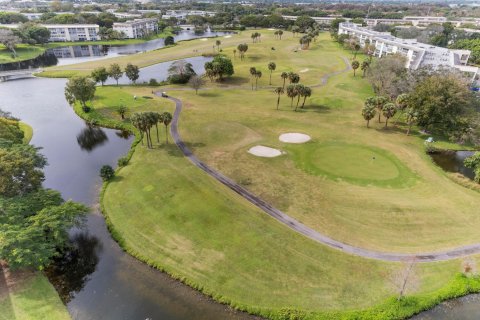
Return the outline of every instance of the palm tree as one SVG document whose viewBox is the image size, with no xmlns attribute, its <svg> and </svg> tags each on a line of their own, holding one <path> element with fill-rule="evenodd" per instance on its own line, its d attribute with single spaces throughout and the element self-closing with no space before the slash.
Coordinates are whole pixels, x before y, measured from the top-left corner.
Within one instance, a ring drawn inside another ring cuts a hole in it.
<svg viewBox="0 0 480 320">
<path fill-rule="evenodd" d="M 290 82 L 290 84 L 294 84 L 299 82 L 300 80 L 300 76 L 298 74 L 291 72 L 288 73 L 288 78 Z"/>
<path fill-rule="evenodd" d="M 255 84 L 255 90 L 257 90 L 258 86 L 258 79 L 262 77 L 262 73 L 259 69 L 255 74 L 256 83 Z"/>
<path fill-rule="evenodd" d="M 354 51 L 354 59 L 356 59 L 357 54 L 361 47 L 357 42 L 356 45 L 355 43 L 353 47 Z"/>
<path fill-rule="evenodd" d="M 278 33 L 278 34 L 280 41 L 283 34 L 283 31 L 281 30 L 279 30 Z"/>
<path fill-rule="evenodd" d="M 296 85 L 294 84 L 289 84 L 286 89 L 286 92 L 288 97 L 291 98 L 291 108 L 293 108 L 293 100 L 297 95 L 298 93 L 296 89 Z"/>
<path fill-rule="evenodd" d="M 356 70 L 359 68 L 360 64 L 357 60 L 353 60 L 355 61 L 352 61 L 351 65 L 354 73 L 354 78 L 356 75 Z"/>
<path fill-rule="evenodd" d="M 220 50 L 221 41 L 220 40 L 216 40 L 217 51 L 219 52 Z"/>
<path fill-rule="evenodd" d="M 299 104 L 300 99 L 303 95 L 305 87 L 303 84 L 301 84 L 297 83 L 296 85 L 295 83 L 295 89 L 297 93 L 297 101 L 295 109 L 296 112 Z"/>
<path fill-rule="evenodd" d="M 122 105 L 121 105 L 117 108 L 116 112 L 120 115 L 122 120 L 126 119 L 125 118 L 125 115 L 128 110 L 126 106 Z"/>
<path fill-rule="evenodd" d="M 154 111 L 151 115 L 152 119 L 153 122 L 154 120 L 154 124 L 156 128 L 157 143 L 159 143 L 159 139 L 158 124 L 159 120 L 160 122 L 161 115 L 159 113 L 155 112 Z"/>
<path fill-rule="evenodd" d="M 367 128 L 369 128 L 369 121 L 375 117 L 376 112 L 375 105 L 369 102 L 367 98 L 367 102 L 366 100 L 364 106 L 362 109 L 362 114 L 363 118 L 367 121 Z"/>
<path fill-rule="evenodd" d="M 406 134 L 409 135 L 411 130 L 411 128 L 414 122 L 417 120 L 418 114 L 413 108 L 408 108 L 405 113 L 406 117 L 407 125 L 408 123 L 408 129 Z"/>
<path fill-rule="evenodd" d="M 250 67 L 249 71 L 250 73 L 251 79 L 252 91 L 254 88 L 254 84 L 253 80 L 256 76 L 257 71 L 255 67 Z"/>
<path fill-rule="evenodd" d="M 403 113 L 408 106 L 408 103 L 409 95 L 404 93 L 405 94 L 401 94 L 396 98 L 395 103 L 398 112 Z M 395 123 L 396 125 L 396 122 Z"/>
<path fill-rule="evenodd" d="M 373 102 L 378 112 L 378 122 L 381 123 L 381 115 L 383 108 L 383 107 L 388 101 L 388 99 L 386 97 L 382 96 L 375 96 L 377 97 L 373 97 Z"/>
<path fill-rule="evenodd" d="M 161 114 L 161 118 L 164 125 L 165 125 L 166 137 L 166 142 L 168 145 L 168 126 L 171 122 L 173 118 L 170 112 L 165 112 Z"/>
<path fill-rule="evenodd" d="M 363 72 L 362 77 L 365 77 L 366 72 L 370 66 L 370 62 L 366 60 L 361 63 L 361 69 Z"/>
<path fill-rule="evenodd" d="M 276 69 L 276 65 L 275 62 L 271 62 L 268 64 L 268 68 L 270 71 L 270 80 L 269 85 L 273 84 L 271 83 L 272 75 L 272 74 L 275 69 Z"/>
<path fill-rule="evenodd" d="M 236 58 L 236 54 L 237 50 L 235 49 L 233 50 L 234 58 Z"/>
<path fill-rule="evenodd" d="M 304 99 L 301 107 L 303 109 L 307 98 L 311 96 L 312 92 L 312 89 L 310 87 L 304 86 L 303 90 L 302 95 Z"/>
<path fill-rule="evenodd" d="M 285 89 L 285 84 L 286 80 L 289 76 L 287 72 L 283 72 L 281 73 L 281 77 L 283 80 L 283 89 Z"/>
<path fill-rule="evenodd" d="M 141 142 L 143 146 L 144 145 L 143 140 L 143 130 L 141 122 L 140 115 L 139 113 L 136 113 L 131 116 L 131 122 L 134 127 L 138 130 L 140 131 L 141 138 Z"/>
<path fill-rule="evenodd" d="M 274 92 L 278 95 L 277 104 L 277 110 L 279 109 L 280 97 L 283 93 L 284 95 L 284 88 L 282 87 L 279 87 L 275 88 Z"/>
<path fill-rule="evenodd" d="M 387 128 L 389 118 L 393 117 L 395 114 L 397 110 L 395 104 L 391 103 L 387 103 L 383 106 L 382 111 L 382 113 L 384 116 L 386 120 L 385 124 L 385 128 Z"/>
</svg>

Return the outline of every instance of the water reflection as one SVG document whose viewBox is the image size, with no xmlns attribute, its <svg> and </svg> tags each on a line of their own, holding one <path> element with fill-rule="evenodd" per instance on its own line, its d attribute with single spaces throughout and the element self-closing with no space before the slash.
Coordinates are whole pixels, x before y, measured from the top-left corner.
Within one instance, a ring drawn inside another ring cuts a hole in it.
<svg viewBox="0 0 480 320">
<path fill-rule="evenodd" d="M 102 145 L 109 140 L 105 132 L 101 128 L 97 127 L 87 124 L 87 125 L 77 136 L 77 141 L 82 150 L 90 152 L 97 147 Z"/>
<path fill-rule="evenodd" d="M 473 180 L 475 176 L 474 170 L 472 168 L 468 168 L 464 166 L 464 161 L 467 157 L 471 156 L 475 152 L 469 151 L 447 151 L 443 152 L 434 153 L 430 155 L 435 163 L 439 166 L 444 170 L 448 172 L 460 173 L 465 176 Z"/>
<path fill-rule="evenodd" d="M 122 131 L 118 131 L 115 133 L 118 137 L 126 140 L 130 138 L 132 135 L 129 131 L 121 130 Z"/>
<path fill-rule="evenodd" d="M 101 242 L 96 237 L 92 236 L 85 232 L 80 232 L 71 236 L 71 244 L 63 253 L 60 257 L 54 259 L 54 263 L 49 266 L 46 271 L 48 277 L 58 292 L 63 302 L 66 304 L 72 300 L 76 293 L 81 291 L 89 280 L 91 275 L 96 269 L 99 259 L 99 255 L 103 249 Z"/>
</svg>

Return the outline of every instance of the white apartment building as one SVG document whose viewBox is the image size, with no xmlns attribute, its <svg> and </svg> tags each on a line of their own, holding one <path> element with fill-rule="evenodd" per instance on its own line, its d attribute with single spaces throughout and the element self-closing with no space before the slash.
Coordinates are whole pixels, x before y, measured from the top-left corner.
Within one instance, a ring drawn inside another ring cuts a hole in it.
<svg viewBox="0 0 480 320">
<path fill-rule="evenodd" d="M 145 19 L 137 19 L 121 23 L 113 23 L 113 30 L 124 33 L 126 38 L 134 39 L 143 37 L 153 33 L 158 32 L 158 19 L 154 18 L 149 18 Z"/>
<path fill-rule="evenodd" d="M 52 42 L 59 42 L 82 41 L 96 41 L 101 39 L 99 33 L 99 26 L 94 24 L 71 24 L 67 25 L 53 24 L 46 24 L 42 26 L 48 28 L 51 34 L 49 41 Z"/>
<path fill-rule="evenodd" d="M 472 81 L 476 80 L 479 68 L 467 65 L 470 54 L 470 50 L 456 50 L 444 48 L 418 42 L 414 39 L 403 39 L 395 37 L 387 32 L 378 32 L 361 27 L 357 24 L 345 22 L 339 25 L 339 34 L 346 34 L 357 39 L 362 47 L 368 44 L 375 47 L 374 56 L 381 57 L 388 54 L 400 54 L 407 57 L 406 67 L 415 70 L 422 67 L 431 67 L 435 69 L 442 67 L 454 68 L 469 76 Z"/>
</svg>

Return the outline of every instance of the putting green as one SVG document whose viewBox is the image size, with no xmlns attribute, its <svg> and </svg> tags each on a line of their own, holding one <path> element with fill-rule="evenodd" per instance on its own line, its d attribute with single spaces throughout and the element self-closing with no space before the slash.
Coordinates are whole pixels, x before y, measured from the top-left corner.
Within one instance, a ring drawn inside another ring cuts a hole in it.
<svg viewBox="0 0 480 320">
<path fill-rule="evenodd" d="M 321 175 L 336 180 L 342 180 L 352 183 L 364 185 L 371 185 L 395 187 L 405 187 L 414 183 L 415 179 L 415 175 L 392 154 L 379 148 L 371 147 L 362 145 L 346 144 L 324 144 L 320 145 L 312 143 L 301 146 L 296 146 L 291 149 L 296 164 L 302 169 L 310 174 Z"/>
</svg>

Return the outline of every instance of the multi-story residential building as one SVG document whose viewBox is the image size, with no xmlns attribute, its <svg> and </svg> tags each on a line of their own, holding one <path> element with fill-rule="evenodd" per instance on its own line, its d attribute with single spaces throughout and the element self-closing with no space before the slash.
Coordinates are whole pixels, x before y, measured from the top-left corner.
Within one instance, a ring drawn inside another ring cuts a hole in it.
<svg viewBox="0 0 480 320">
<path fill-rule="evenodd" d="M 176 18 L 179 19 L 185 19 L 189 16 L 193 16 L 195 15 L 204 17 L 208 17 L 215 16 L 216 13 L 211 11 L 193 10 L 167 10 L 163 16 L 162 14 L 162 19 Z"/>
<path fill-rule="evenodd" d="M 124 34 L 126 38 L 130 38 L 133 39 L 137 38 L 141 38 L 150 34 L 158 32 L 158 19 L 154 18 L 149 18 L 145 19 L 137 19 L 121 23 L 113 23 L 113 30 L 120 32 Z"/>
<path fill-rule="evenodd" d="M 378 32 L 365 28 L 353 23 L 346 22 L 339 25 L 339 34 L 346 34 L 351 37 L 356 38 L 361 46 L 372 45 L 374 50 L 374 56 L 381 57 L 388 54 L 401 54 L 407 58 L 406 67 L 415 70 L 422 67 L 431 67 L 435 69 L 443 67 L 454 68 L 469 76 L 472 81 L 476 80 L 479 68 L 467 65 L 470 54 L 470 50 L 456 50 L 439 47 L 428 44 L 421 43 L 414 39 L 403 39 L 395 37 L 387 32 Z"/>
<path fill-rule="evenodd" d="M 46 24 L 42 26 L 48 28 L 51 34 L 49 41 L 54 42 L 84 41 L 95 41 L 100 40 L 99 31 L 99 26 L 94 24 L 71 24 L 67 25 L 53 24 Z"/>
</svg>

